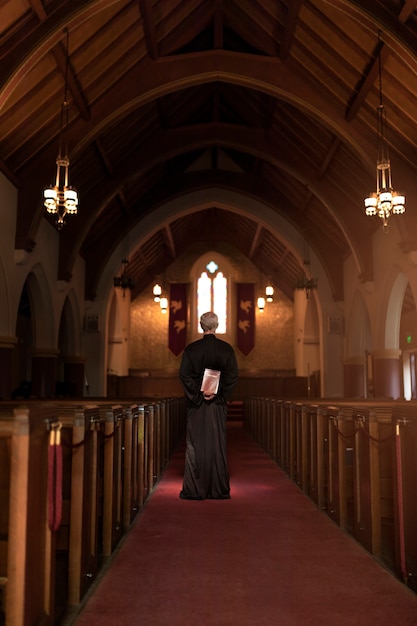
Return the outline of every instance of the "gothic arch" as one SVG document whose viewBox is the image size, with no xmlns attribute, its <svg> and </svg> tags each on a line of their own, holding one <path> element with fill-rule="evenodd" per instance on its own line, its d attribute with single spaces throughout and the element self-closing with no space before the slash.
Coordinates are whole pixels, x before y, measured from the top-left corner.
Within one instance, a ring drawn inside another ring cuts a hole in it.
<svg viewBox="0 0 417 626">
<path fill-rule="evenodd" d="M 77 300 L 73 290 L 70 290 L 64 302 L 62 310 L 59 331 L 58 343 L 61 353 L 64 349 L 66 355 L 70 355 L 72 356 L 81 354 L 81 336 L 82 332 L 80 317 L 80 313 Z M 61 345 L 61 339 L 64 341 L 65 345 Z"/>
<path fill-rule="evenodd" d="M 53 314 L 52 300 L 46 276 L 41 264 L 36 264 L 27 276 L 25 284 L 27 288 L 31 311 L 33 336 L 33 348 L 55 348 L 55 322 Z"/>
</svg>

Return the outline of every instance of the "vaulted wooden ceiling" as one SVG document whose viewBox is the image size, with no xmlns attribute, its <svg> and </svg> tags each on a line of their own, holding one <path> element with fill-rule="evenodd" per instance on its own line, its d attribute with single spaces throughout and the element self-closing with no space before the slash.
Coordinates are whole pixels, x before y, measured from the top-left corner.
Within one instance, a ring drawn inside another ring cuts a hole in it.
<svg viewBox="0 0 417 626">
<path fill-rule="evenodd" d="M 48 219 L 42 204 L 42 189 L 53 181 L 58 148 L 60 111 L 68 68 L 69 122 L 63 133 L 69 148 L 71 181 L 80 196 L 79 215 L 69 217 L 60 234 L 59 279 L 69 280 L 78 253 L 86 259 L 86 298 L 94 298 L 100 276 L 112 252 L 145 217 L 187 194 L 208 189 L 231 191 L 267 206 L 295 228 L 321 261 L 335 299 L 343 299 L 342 262 L 352 254 L 362 281 L 373 280 L 371 236 L 380 225 L 379 218 L 365 217 L 362 199 L 375 189 L 376 145 L 376 108 L 379 104 L 378 51 L 380 45 L 384 101 L 387 114 L 394 187 L 407 194 L 406 216 L 396 217 L 404 251 L 417 249 L 417 125 L 416 121 L 417 71 L 417 1 L 361 0 L 0 0 L 0 168 L 19 190 L 15 247 L 32 251 L 41 219 Z M 300 260 L 286 243 L 285 232 L 277 233 L 257 215 L 224 205 L 220 198 L 209 206 L 196 206 L 194 211 L 160 220 L 154 232 L 144 240 L 133 242 L 129 270 L 136 283 L 134 296 L 193 242 L 231 242 L 290 297 L 301 270 Z M 66 66 L 66 30 L 69 34 L 69 62 Z"/>
</svg>

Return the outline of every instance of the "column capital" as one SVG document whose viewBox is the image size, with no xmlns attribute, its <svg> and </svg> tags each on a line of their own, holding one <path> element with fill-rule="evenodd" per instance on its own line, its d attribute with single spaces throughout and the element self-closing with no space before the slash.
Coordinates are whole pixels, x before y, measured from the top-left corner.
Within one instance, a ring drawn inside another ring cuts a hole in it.
<svg viewBox="0 0 417 626">
<path fill-rule="evenodd" d="M 55 358 L 59 355 L 60 351 L 58 348 L 32 348 L 32 349 L 31 353 L 33 358 Z"/>
<path fill-rule="evenodd" d="M 381 350 L 372 351 L 371 356 L 375 359 L 400 359 L 402 355 L 402 351 L 398 349 L 385 349 Z"/>
<path fill-rule="evenodd" d="M 19 339 L 15 336 L 0 336 L 0 348 L 14 348 L 17 344 Z"/>
</svg>

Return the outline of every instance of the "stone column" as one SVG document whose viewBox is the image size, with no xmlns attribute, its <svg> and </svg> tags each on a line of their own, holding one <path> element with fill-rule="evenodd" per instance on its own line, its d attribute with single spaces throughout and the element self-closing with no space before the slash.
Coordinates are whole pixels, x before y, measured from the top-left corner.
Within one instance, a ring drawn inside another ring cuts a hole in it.
<svg viewBox="0 0 417 626">
<path fill-rule="evenodd" d="M 14 386 L 16 382 L 13 378 L 13 371 L 15 347 L 16 347 L 18 339 L 15 337 L 2 336 L 4 337 L 0 337 L 0 399 L 10 398 Z M 16 381 L 19 383 L 22 381 Z"/>
<path fill-rule="evenodd" d="M 344 397 L 349 398 L 349 397 L 356 398 L 364 398 L 367 396 L 366 389 L 366 380 L 365 357 L 348 357 L 344 359 Z"/>
<path fill-rule="evenodd" d="M 294 289 L 294 305 L 293 309 L 294 313 L 294 350 L 295 362 L 296 376 L 304 376 L 308 375 L 305 357 L 305 319 L 308 301 L 307 300 L 305 291 L 300 289 Z"/>
<path fill-rule="evenodd" d="M 55 349 L 34 349 L 32 352 L 32 360 L 31 395 L 32 395 L 38 398 L 46 398 L 55 397 L 57 372 L 57 359 L 58 351 Z"/>
<path fill-rule="evenodd" d="M 396 350 L 392 349 L 379 351 L 372 353 L 373 377 L 374 398 L 388 398 L 397 399 L 403 397 L 402 380 L 402 369 L 401 350 Z"/>
<path fill-rule="evenodd" d="M 82 357 L 72 356 L 64 356 L 64 382 L 66 391 L 70 397 L 83 397 L 85 391 L 89 391 L 85 389 L 85 359 Z"/>
</svg>

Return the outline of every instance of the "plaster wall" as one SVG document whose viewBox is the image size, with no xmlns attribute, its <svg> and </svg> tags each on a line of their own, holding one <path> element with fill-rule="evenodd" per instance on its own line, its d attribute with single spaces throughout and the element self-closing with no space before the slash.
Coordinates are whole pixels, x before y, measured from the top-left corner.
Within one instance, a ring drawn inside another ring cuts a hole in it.
<svg viewBox="0 0 417 626">
<path fill-rule="evenodd" d="M 355 270 L 352 259 L 348 258 L 345 263 L 344 274 L 346 319 L 348 333 L 350 327 L 349 323 L 352 313 L 355 299 L 359 294 L 363 299 L 369 319 L 370 335 L 369 341 L 366 347 L 370 352 L 400 348 L 400 340 L 399 331 L 403 299 L 407 283 L 411 286 L 415 302 L 417 302 L 417 259 L 412 253 L 408 253 L 403 250 L 402 239 L 397 226 L 396 218 L 392 218 L 392 222 L 388 234 L 379 228 L 368 245 L 372 246 L 374 271 L 373 275 L 374 281 L 363 282 Z M 355 344 L 346 334 L 346 357 L 356 357 L 361 355 L 352 353 L 351 346 Z M 392 317 L 396 317 L 396 330 L 389 323 L 389 310 Z M 357 333 L 359 329 L 354 326 L 349 332 Z M 395 296 L 393 299 L 393 291 L 396 287 Z M 365 318 L 361 321 L 365 325 Z"/>
<path fill-rule="evenodd" d="M 31 253 L 21 250 L 14 250 L 15 235 L 17 192 L 13 185 L 0 173 L 0 213 L 2 227 L 0 231 L 0 292 L 5 296 L 0 299 L 0 337 L 5 338 L 14 338 L 16 333 L 16 322 L 23 285 L 32 271 L 39 284 L 39 296 L 42 302 L 42 316 L 37 325 L 38 335 L 34 337 L 34 346 L 39 349 L 53 349 L 57 347 L 60 321 L 65 298 L 71 293 L 71 300 L 74 305 L 74 312 L 78 317 L 78 327 L 82 328 L 82 318 L 84 310 L 84 263 L 80 257 L 76 261 L 71 282 L 57 281 L 59 233 L 45 218 L 41 220 L 36 236 L 36 245 Z M 41 311 L 36 310 L 34 314 L 40 316 Z"/>
</svg>

